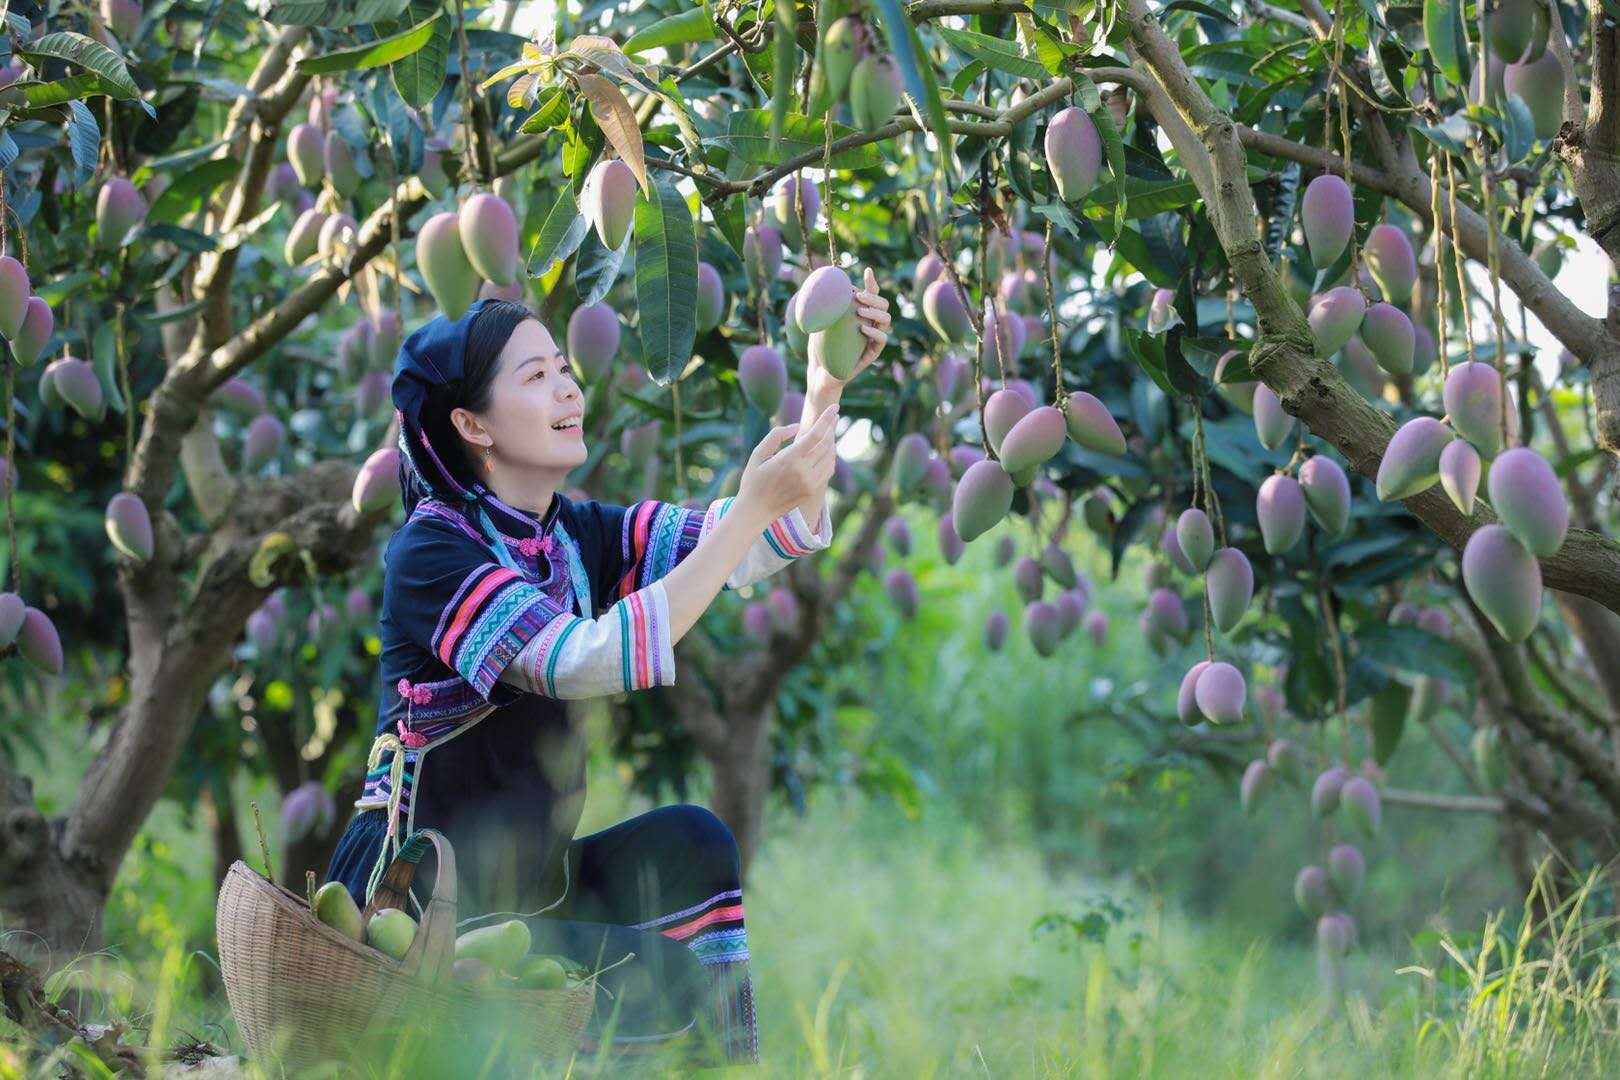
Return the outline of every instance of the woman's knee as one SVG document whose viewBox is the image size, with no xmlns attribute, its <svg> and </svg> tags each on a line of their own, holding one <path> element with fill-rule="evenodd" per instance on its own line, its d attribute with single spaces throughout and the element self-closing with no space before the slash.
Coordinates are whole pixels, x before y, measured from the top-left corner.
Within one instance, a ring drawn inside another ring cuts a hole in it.
<svg viewBox="0 0 1620 1080">
<path fill-rule="evenodd" d="M 683 803 L 661 808 L 659 812 L 665 816 L 663 826 L 675 834 L 671 839 L 685 847 L 709 854 L 724 861 L 735 863 L 740 859 L 738 844 L 729 826 L 708 808 L 697 804 Z"/>
</svg>

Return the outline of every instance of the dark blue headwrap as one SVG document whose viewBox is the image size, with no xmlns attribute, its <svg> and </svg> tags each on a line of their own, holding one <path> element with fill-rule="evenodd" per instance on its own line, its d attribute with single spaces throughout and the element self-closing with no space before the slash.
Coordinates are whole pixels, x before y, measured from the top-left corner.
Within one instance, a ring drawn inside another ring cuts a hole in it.
<svg viewBox="0 0 1620 1080">
<path fill-rule="evenodd" d="M 399 426 L 398 445 L 400 450 L 399 479 L 407 519 L 422 498 L 433 494 L 463 508 L 469 517 L 478 521 L 502 563 L 512 565 L 511 557 L 484 505 L 492 504 L 522 520 L 532 520 L 501 503 L 488 488 L 474 480 L 470 488 L 458 479 L 446 462 L 452 447 L 432 447 L 421 418 L 430 390 L 464 378 L 465 353 L 471 327 L 479 313 L 497 300 L 485 297 L 474 302 L 460 318 L 452 321 L 440 313 L 406 337 L 395 359 L 392 394 Z"/>
</svg>

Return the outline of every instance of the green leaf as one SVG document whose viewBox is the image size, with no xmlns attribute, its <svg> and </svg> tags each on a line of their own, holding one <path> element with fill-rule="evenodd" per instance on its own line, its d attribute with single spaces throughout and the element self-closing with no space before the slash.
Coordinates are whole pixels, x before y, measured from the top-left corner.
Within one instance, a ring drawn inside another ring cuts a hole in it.
<svg viewBox="0 0 1620 1080">
<path fill-rule="evenodd" d="M 68 128 L 70 150 L 75 166 L 75 181 L 80 184 L 87 183 L 93 175 L 99 159 L 101 134 L 96 118 L 82 101 L 72 100 L 67 103 L 70 113 Z"/>
<path fill-rule="evenodd" d="M 1445 680 L 1459 686 L 1467 685 L 1476 678 L 1472 663 L 1464 648 L 1456 643 L 1414 626 L 1377 624 L 1359 628 L 1354 639 L 1359 654 L 1388 667 L 1422 674 Z"/>
<path fill-rule="evenodd" d="M 7 89 L 6 93 L 0 96 L 0 101 L 11 105 L 11 95 L 21 96 L 20 106 L 30 108 L 45 108 L 96 94 L 113 95 L 98 76 L 92 73 L 83 73 L 65 79 L 44 83 L 23 83 Z"/>
<path fill-rule="evenodd" d="M 1464 24 L 1464 0 L 1423 0 L 1423 27 L 1431 55 L 1440 71 L 1457 87 L 1467 87 L 1469 74 L 1468 44 Z"/>
<path fill-rule="evenodd" d="M 432 38 L 443 13 L 436 13 L 427 21 L 396 34 L 381 38 L 357 47 L 335 51 L 298 61 L 299 72 L 312 75 L 358 70 L 365 70 L 390 64 L 410 56 L 423 48 Z"/>
<path fill-rule="evenodd" d="M 794 76 L 798 49 L 795 39 L 795 14 L 793 0 L 776 0 L 775 12 L 774 55 L 770 136 L 773 150 L 779 148 L 786 120 L 794 100 Z"/>
<path fill-rule="evenodd" d="M 575 288 L 581 304 L 588 306 L 599 302 L 615 282 L 630 244 L 626 241 L 617 251 L 609 251 L 601 242 L 594 230 L 587 230 L 575 261 Z"/>
<path fill-rule="evenodd" d="M 518 130 L 524 133 L 533 133 L 548 129 L 561 127 L 566 123 L 568 115 L 568 100 L 559 86 L 552 86 L 543 91 L 537 102 L 537 110 L 526 119 Z"/>
<path fill-rule="evenodd" d="M 940 168 L 944 174 L 947 190 L 950 186 L 950 166 L 952 138 L 942 97 L 934 71 L 927 55 L 921 47 L 915 28 L 905 14 L 900 0 L 874 0 L 892 54 L 901 70 L 907 91 L 938 143 Z"/>
<path fill-rule="evenodd" d="M 1514 163 L 1522 161 L 1529 153 L 1534 142 L 1534 121 L 1529 109 L 1521 97 L 1515 94 L 1504 96 L 1502 103 L 1504 126 L 1503 141 L 1508 160 Z"/>
<path fill-rule="evenodd" d="M 407 6 L 408 0 L 286 0 L 271 5 L 263 18 L 268 22 L 279 25 L 321 26 L 331 28 L 344 28 L 394 19 L 398 18 Z"/>
<path fill-rule="evenodd" d="M 588 220 L 579 213 L 572 190 L 565 184 L 547 216 L 528 259 L 528 273 L 530 277 L 544 277 L 556 261 L 567 258 L 577 250 L 590 226 Z"/>
<path fill-rule="evenodd" d="M 660 385 L 669 385 L 685 366 L 691 356 L 696 330 L 698 252 L 693 220 L 685 198 L 663 177 L 654 177 L 652 198 L 638 195 L 635 213 L 635 283 L 643 357 L 650 376 Z"/>
<path fill-rule="evenodd" d="M 1125 154 L 1122 141 L 1109 109 L 1104 106 L 1091 114 L 1102 140 L 1106 157 L 1113 177 L 1115 189 L 1115 209 L 1113 234 L 1117 237 L 1124 226 L 1127 217 L 1128 195 L 1126 184 Z"/>
<path fill-rule="evenodd" d="M 430 38 L 420 49 L 390 65 L 391 80 L 401 99 L 413 108 L 422 108 L 431 102 L 444 84 L 447 73 L 452 26 L 449 20 L 440 18 L 433 21 Z M 415 24 L 441 11 L 440 0 L 412 0 L 407 14 Z"/>
<path fill-rule="evenodd" d="M 936 25 L 935 31 L 956 48 L 994 68 L 1017 76 L 1045 81 L 1049 74 L 1047 67 L 1039 61 L 1028 59 L 1014 42 L 978 33 Z"/>
<path fill-rule="evenodd" d="M 118 414 L 125 413 L 125 402 L 119 385 L 116 350 L 116 326 L 114 320 L 104 320 L 97 326 L 92 343 L 92 358 L 94 367 L 106 395 L 108 405 Z"/>
<path fill-rule="evenodd" d="M 1412 692 L 1405 684 L 1391 680 L 1370 699 L 1370 716 L 1374 739 L 1374 759 L 1381 766 L 1386 765 L 1391 758 L 1403 732 Z"/>
<path fill-rule="evenodd" d="M 821 151 L 825 137 L 825 121 L 790 113 L 785 121 L 779 150 L 772 151 L 770 135 L 771 116 L 768 109 L 734 111 L 729 117 L 728 131 L 718 139 L 744 160 L 771 166 L 808 151 Z M 881 165 L 883 158 L 875 143 L 834 153 L 831 164 L 839 169 L 862 169 Z M 834 123 L 832 133 L 834 141 L 855 133 L 854 129 Z"/>
<path fill-rule="evenodd" d="M 635 33 L 622 46 L 622 51 L 631 56 L 655 48 L 713 40 L 717 37 L 718 32 L 707 7 L 699 7 L 663 18 Z"/>
<path fill-rule="evenodd" d="M 56 58 L 81 66 L 99 77 L 108 94 L 120 100 L 139 100 L 140 92 L 130 75 L 123 58 L 104 45 L 78 33 L 65 31 L 47 34 L 34 41 L 25 49 L 18 50 L 18 54 L 35 65 L 37 70 L 44 67 L 39 61 L 48 58 Z"/>
<path fill-rule="evenodd" d="M 150 223 L 175 222 L 194 209 L 218 186 L 234 178 L 241 168 L 242 162 L 237 158 L 225 157 L 204 162 L 174 180 L 150 208 L 146 220 Z"/>
</svg>

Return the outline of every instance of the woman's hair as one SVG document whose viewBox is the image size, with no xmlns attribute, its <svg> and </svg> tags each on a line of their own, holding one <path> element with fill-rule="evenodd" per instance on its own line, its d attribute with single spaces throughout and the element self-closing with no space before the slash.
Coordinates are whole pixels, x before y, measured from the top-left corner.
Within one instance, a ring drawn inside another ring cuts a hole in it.
<svg viewBox="0 0 1620 1080">
<path fill-rule="evenodd" d="M 522 302 L 496 301 L 487 304 L 478 311 L 469 327 L 463 359 L 463 378 L 429 388 L 419 417 L 423 432 L 463 486 L 469 488 L 475 475 L 470 454 L 450 420 L 451 411 L 459 407 L 474 412 L 486 411 L 491 404 L 495 379 L 499 371 L 498 358 L 517 326 L 526 319 L 537 318 Z"/>
</svg>

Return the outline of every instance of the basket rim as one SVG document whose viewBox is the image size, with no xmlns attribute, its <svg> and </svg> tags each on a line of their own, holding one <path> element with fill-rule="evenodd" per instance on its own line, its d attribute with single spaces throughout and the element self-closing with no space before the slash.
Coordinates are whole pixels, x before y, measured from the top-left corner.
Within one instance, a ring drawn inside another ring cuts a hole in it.
<svg viewBox="0 0 1620 1080">
<path fill-rule="evenodd" d="M 589 995 L 593 1002 L 598 981 L 597 972 L 571 986 L 549 989 L 511 988 L 497 986 L 480 989 L 465 986 L 450 980 L 433 980 L 403 971 L 399 961 L 373 946 L 345 935 L 319 918 L 304 898 L 265 876 L 243 860 L 234 860 L 227 875 L 237 877 L 306 925 L 315 927 L 324 938 L 342 945 L 362 959 L 374 965 L 382 966 L 388 975 L 468 999 L 488 1001 L 492 995 L 538 1005 L 551 1004 Z M 216 938 L 220 930 L 216 924 Z"/>
</svg>

